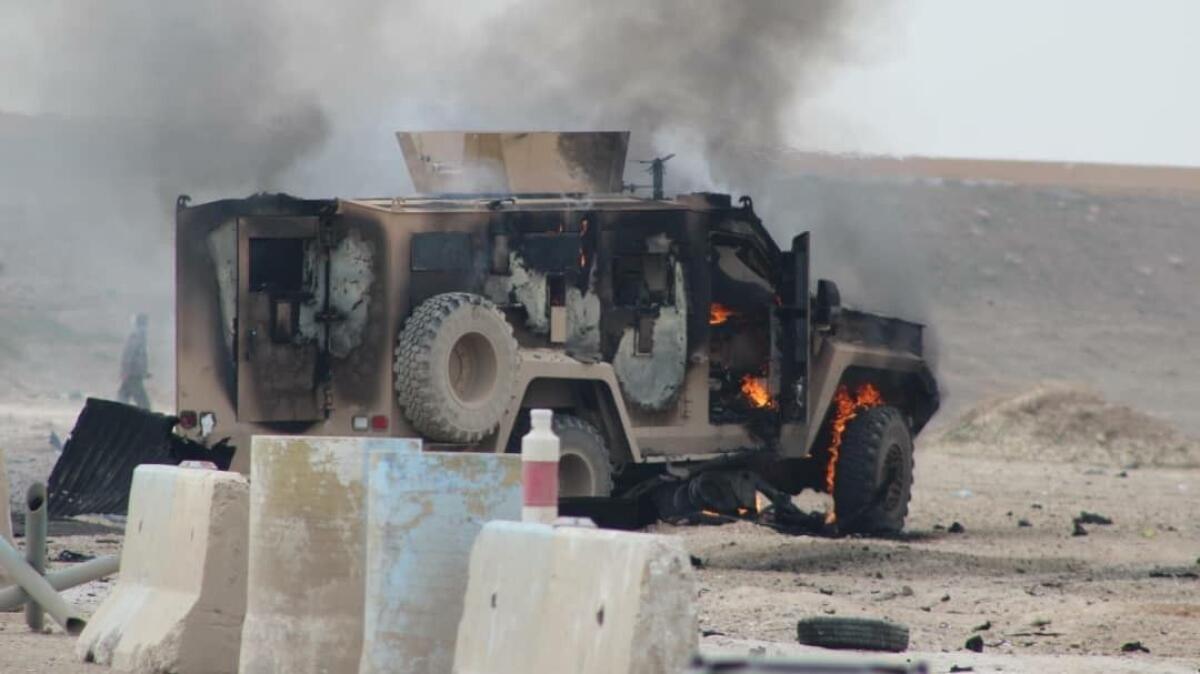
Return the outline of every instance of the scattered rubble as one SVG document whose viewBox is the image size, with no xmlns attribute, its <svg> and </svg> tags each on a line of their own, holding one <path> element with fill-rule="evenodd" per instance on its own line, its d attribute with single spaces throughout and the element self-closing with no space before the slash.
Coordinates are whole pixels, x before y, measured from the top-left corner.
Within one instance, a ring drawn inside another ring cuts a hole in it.
<svg viewBox="0 0 1200 674">
<path fill-rule="evenodd" d="M 1121 645 L 1120 650 L 1123 653 L 1151 653 L 1150 649 L 1144 645 L 1141 641 L 1130 641 L 1132 642 L 1127 642 Z"/>
</svg>

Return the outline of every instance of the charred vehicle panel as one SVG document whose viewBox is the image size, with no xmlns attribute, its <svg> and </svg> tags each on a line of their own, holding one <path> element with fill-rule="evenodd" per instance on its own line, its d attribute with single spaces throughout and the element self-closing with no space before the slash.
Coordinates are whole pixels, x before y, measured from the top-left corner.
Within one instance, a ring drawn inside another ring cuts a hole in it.
<svg viewBox="0 0 1200 674">
<path fill-rule="evenodd" d="M 806 486 L 832 492 L 829 473 L 837 423 L 877 405 L 839 404 L 838 393 L 869 386 L 915 435 L 938 407 L 937 386 L 922 356 L 922 328 L 917 324 L 841 308 L 834 285 L 823 280 L 810 292 L 808 234 L 798 235 L 782 250 L 767 232 L 749 200 L 704 192 L 663 201 L 594 193 L 510 193 L 454 194 L 404 198 L 306 200 L 271 194 L 190 206 L 182 197 L 177 208 L 177 403 L 185 437 L 207 444 L 227 438 L 238 449 L 234 467 L 245 470 L 251 433 L 423 436 L 428 444 L 480 451 L 512 451 L 529 407 L 553 407 L 565 421 L 560 433 L 578 448 L 578 473 L 562 480 L 583 495 L 604 495 L 632 484 L 628 478 L 667 463 L 698 466 L 736 456 L 755 467 L 775 487 L 793 494 Z M 560 166 L 577 160 L 588 168 L 576 182 L 609 190 L 625 158 L 625 133 L 566 144 L 539 137 L 573 134 L 468 134 L 457 157 L 483 155 L 495 187 L 539 185 L 519 168 L 540 165 L 529 152 L 557 150 Z M 432 140 L 402 136 L 411 169 L 437 186 L 442 165 L 426 154 Z"/>
</svg>

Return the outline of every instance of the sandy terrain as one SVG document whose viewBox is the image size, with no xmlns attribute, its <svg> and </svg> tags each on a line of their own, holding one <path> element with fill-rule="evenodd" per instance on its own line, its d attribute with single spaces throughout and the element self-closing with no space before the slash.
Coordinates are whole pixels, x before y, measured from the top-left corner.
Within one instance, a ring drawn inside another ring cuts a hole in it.
<svg viewBox="0 0 1200 674">
<path fill-rule="evenodd" d="M 801 617 L 826 614 L 881 617 L 908 624 L 912 631 L 912 657 L 930 662 L 935 672 L 947 672 L 952 665 L 974 666 L 976 671 L 1037 672 L 1195 671 L 1200 664 L 1199 546 L 1200 472 L 1190 469 L 1139 468 L 1123 470 L 1112 465 L 1060 464 L 1048 471 L 1045 463 L 957 456 L 946 445 L 921 448 L 908 534 L 899 540 L 786 536 L 750 523 L 688 528 L 657 526 L 654 530 L 680 536 L 701 563 L 699 599 L 704 651 L 782 654 L 812 651 L 795 645 L 795 621 Z M 28 635 L 19 614 L 0 614 L 0 652 L 5 654 L 4 672 L 97 672 L 100 668 L 71 661 L 72 641 L 61 635 Z M 51 554 L 64 547 L 95 554 L 113 550 L 113 533 L 88 537 L 52 538 Z M 1072 519 L 1085 509 L 1112 517 L 1112 526 L 1087 526 L 1088 536 L 1072 536 Z M 976 633 L 985 637 L 985 651 L 978 655 L 962 649 L 965 640 Z M 98 585 L 73 594 L 92 603 L 110 586 Z M 1122 655 L 1121 645 L 1141 640 L 1150 654 Z M 966 531 L 956 535 L 945 530 L 958 521 Z"/>
</svg>

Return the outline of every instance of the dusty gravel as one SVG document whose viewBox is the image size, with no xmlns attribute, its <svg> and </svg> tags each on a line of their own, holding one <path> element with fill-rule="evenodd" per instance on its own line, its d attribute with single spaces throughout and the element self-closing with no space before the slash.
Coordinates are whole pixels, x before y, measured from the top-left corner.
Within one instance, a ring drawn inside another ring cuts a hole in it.
<svg viewBox="0 0 1200 674">
<path fill-rule="evenodd" d="M 1181 469 L 1120 469 L 1082 464 L 1059 465 L 955 456 L 938 447 L 919 449 L 914 497 L 906 535 L 898 540 L 790 537 L 747 523 L 692 529 L 659 527 L 681 536 L 699 559 L 701 625 L 713 647 L 744 640 L 795 644 L 795 620 L 814 615 L 882 617 L 910 625 L 913 651 L 939 654 L 933 662 L 975 666 L 975 671 L 1048 671 L 1026 656 L 1094 656 L 1055 661 L 1055 671 L 1119 671 L 1157 664 L 1172 672 L 1200 669 L 1200 569 L 1200 525 L 1193 516 L 1200 506 L 1200 471 Z M 1086 526 L 1088 536 L 1072 536 L 1072 520 L 1085 510 L 1111 516 L 1112 526 Z M 983 656 L 964 651 L 963 643 L 975 633 L 984 636 Z M 1151 654 L 1120 655 L 1121 644 L 1141 640 Z M 955 521 L 964 525 L 964 534 L 946 531 Z"/>
<path fill-rule="evenodd" d="M 786 536 L 750 523 L 688 528 L 659 525 L 654 530 L 680 536 L 704 565 L 698 569 L 701 624 L 705 651 L 784 653 L 811 652 L 795 644 L 795 620 L 810 615 L 880 616 L 910 625 L 912 657 L 929 660 L 939 672 L 953 665 L 974 666 L 976 671 L 1036 672 L 1196 671 L 1200 664 L 1200 565 L 1200 525 L 1193 517 L 1200 508 L 1200 470 L 1146 468 L 1125 470 L 1082 464 L 1046 464 L 956 456 L 937 446 L 919 449 L 916 485 L 907 535 L 895 540 Z M 19 614 L 0 614 L 0 672 L 96 672 L 98 667 L 72 663 L 72 642 L 61 634 L 29 635 Z M 51 555 L 63 547 L 96 554 L 114 549 L 115 535 L 52 538 Z M 1083 510 L 1109 515 L 1115 524 L 1086 526 L 1088 536 L 1072 536 L 1072 520 Z M 986 650 L 979 655 L 963 650 L 963 643 L 975 633 L 983 636 Z M 99 584 L 74 595 L 94 605 L 109 586 Z M 1123 656 L 1119 647 L 1128 641 L 1141 641 L 1152 653 Z M 959 535 L 946 531 L 956 521 L 966 529 Z"/>
</svg>

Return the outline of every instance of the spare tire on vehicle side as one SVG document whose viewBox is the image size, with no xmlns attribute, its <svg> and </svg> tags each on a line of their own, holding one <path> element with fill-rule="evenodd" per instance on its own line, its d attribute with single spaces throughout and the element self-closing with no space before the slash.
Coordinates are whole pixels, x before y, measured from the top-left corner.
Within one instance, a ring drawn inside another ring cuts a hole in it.
<svg viewBox="0 0 1200 674">
<path fill-rule="evenodd" d="M 519 359 L 518 347 L 504 314 L 488 299 L 471 293 L 453 292 L 435 296 L 421 303 L 407 320 L 398 338 L 394 362 L 395 382 L 398 403 L 415 429 L 432 440 L 444 442 L 477 442 L 493 432 L 512 403 Z"/>
</svg>

